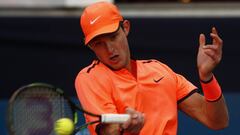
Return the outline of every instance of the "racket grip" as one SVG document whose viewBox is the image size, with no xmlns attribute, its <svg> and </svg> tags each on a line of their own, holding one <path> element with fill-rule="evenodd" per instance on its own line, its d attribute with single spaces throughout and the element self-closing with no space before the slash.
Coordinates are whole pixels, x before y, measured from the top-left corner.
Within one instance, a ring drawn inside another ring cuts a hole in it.
<svg viewBox="0 0 240 135">
<path fill-rule="evenodd" d="M 128 114 L 102 114 L 101 117 L 101 122 L 104 123 L 123 123 L 127 121 L 130 117 L 130 115 Z"/>
</svg>

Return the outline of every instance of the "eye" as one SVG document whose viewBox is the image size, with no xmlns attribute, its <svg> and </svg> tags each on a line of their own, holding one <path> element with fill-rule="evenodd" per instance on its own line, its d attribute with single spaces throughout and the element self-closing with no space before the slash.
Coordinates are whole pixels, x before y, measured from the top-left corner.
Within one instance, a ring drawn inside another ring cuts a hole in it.
<svg viewBox="0 0 240 135">
<path fill-rule="evenodd" d="M 115 40 L 117 38 L 118 34 L 117 32 L 112 34 L 111 34 L 110 38 L 111 40 Z"/>
<path fill-rule="evenodd" d="M 90 46 L 93 48 L 98 48 L 96 47 L 102 46 L 103 42 L 101 41 L 94 41 L 96 42 L 92 42 Z"/>
</svg>

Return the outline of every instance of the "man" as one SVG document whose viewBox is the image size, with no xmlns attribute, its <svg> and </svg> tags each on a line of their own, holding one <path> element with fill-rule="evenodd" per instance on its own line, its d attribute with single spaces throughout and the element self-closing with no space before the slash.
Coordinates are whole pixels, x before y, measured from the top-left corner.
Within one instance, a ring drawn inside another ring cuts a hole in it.
<svg viewBox="0 0 240 135">
<path fill-rule="evenodd" d="M 92 135 L 98 134 L 111 135 L 117 135 L 121 133 L 127 134 L 154 135 L 176 135 L 177 131 L 177 108 L 198 121 L 212 129 L 221 129 L 227 127 L 228 123 L 228 111 L 219 85 L 212 72 L 221 60 L 222 54 L 222 40 L 218 35 L 216 29 L 212 28 L 211 36 L 213 40 L 213 45 L 206 45 L 205 41 L 205 37 L 202 33 L 199 38 L 199 49 L 197 59 L 198 70 L 203 90 L 204 96 L 197 93 L 197 88 L 182 76 L 174 72 L 166 65 L 156 60 L 131 60 L 127 37 L 130 30 L 130 21 L 124 20 L 116 6 L 110 3 L 104 2 L 98 2 L 87 7 L 83 12 L 81 19 L 81 26 L 85 36 L 85 45 L 89 47 L 96 55 L 99 60 L 94 60 L 91 65 L 81 70 L 76 79 L 75 85 L 78 96 L 84 108 L 90 111 L 98 114 L 107 113 L 128 113 L 131 117 L 125 124 L 101 124 L 89 126 L 89 130 Z M 96 119 L 90 116 L 85 116 L 86 121 L 92 121 Z"/>
</svg>

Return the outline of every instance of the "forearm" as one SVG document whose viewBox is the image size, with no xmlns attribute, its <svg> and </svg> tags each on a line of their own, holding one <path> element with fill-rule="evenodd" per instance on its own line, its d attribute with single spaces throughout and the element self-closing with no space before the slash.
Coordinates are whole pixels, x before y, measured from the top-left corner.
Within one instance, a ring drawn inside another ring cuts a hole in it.
<svg viewBox="0 0 240 135">
<path fill-rule="evenodd" d="M 218 94 L 215 95 L 217 95 L 214 99 L 214 96 L 210 96 L 211 98 L 205 96 L 209 94 L 209 93 L 207 94 L 205 93 L 209 90 L 210 93 L 215 90 L 217 90 L 213 88 L 211 89 L 207 89 L 207 91 L 206 90 L 206 86 L 204 92 L 205 92 L 203 97 L 201 94 L 197 93 L 192 94 L 192 95 L 179 104 L 179 108 L 187 114 L 198 121 L 210 128 L 213 129 L 217 130 L 218 129 L 222 129 L 228 126 L 228 112 L 226 104 L 223 96 L 222 93 Z"/>
<path fill-rule="evenodd" d="M 209 81 L 205 82 L 201 81 L 201 83 L 203 91 L 205 98 L 205 112 L 207 120 L 208 126 L 214 129 L 219 129 L 226 127 L 228 124 L 228 113 L 227 108 L 224 97 L 222 93 L 221 88 L 216 79 L 213 75 L 210 76 L 212 76 Z"/>
<path fill-rule="evenodd" d="M 205 106 L 206 104 L 204 111 L 205 109 L 205 114 L 207 119 L 208 127 L 209 127 L 213 129 L 221 129 L 227 127 L 228 125 L 229 118 L 228 117 L 228 112 L 224 97 L 222 94 L 221 98 L 216 101 L 212 102 L 206 101 L 205 104 L 206 102 Z"/>
</svg>

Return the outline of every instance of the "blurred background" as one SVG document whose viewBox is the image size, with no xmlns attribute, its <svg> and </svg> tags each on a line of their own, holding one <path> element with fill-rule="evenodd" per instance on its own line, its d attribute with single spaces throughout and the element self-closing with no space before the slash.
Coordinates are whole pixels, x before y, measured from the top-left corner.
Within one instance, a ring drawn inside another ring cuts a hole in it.
<svg viewBox="0 0 240 135">
<path fill-rule="evenodd" d="M 179 122 L 178 135 L 239 135 L 240 105 L 240 93 L 238 84 L 240 73 L 240 52 L 239 38 L 240 24 L 240 0 L 114 0 L 107 0 L 118 5 L 124 17 L 131 21 L 131 31 L 129 37 L 130 47 L 133 57 L 137 59 L 157 59 L 167 64 L 176 72 L 182 74 L 196 85 L 199 86 L 199 82 L 196 64 L 196 58 L 198 46 L 198 38 L 200 33 L 205 33 L 209 44 L 211 41 L 209 34 L 214 25 L 217 29 L 224 42 L 222 61 L 215 71 L 215 74 L 221 85 L 229 108 L 230 124 L 228 128 L 220 131 L 214 131 L 207 128 L 198 123 L 179 112 Z M 0 97 L 0 123 L 1 135 L 8 135 L 6 126 L 7 104 L 10 97 L 18 88 L 24 85 L 35 82 L 43 82 L 51 84 L 61 88 L 71 97 L 76 98 L 76 93 L 74 87 L 74 81 L 77 74 L 82 68 L 90 64 L 95 57 L 93 53 L 87 48 L 83 46 L 83 36 L 79 24 L 79 19 L 82 11 L 85 6 L 99 0 L 4 0 L 0 0 L 0 88 L 1 92 Z"/>
</svg>

